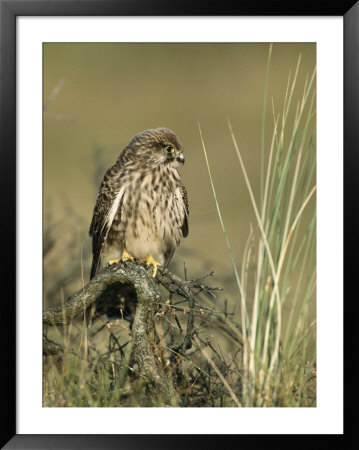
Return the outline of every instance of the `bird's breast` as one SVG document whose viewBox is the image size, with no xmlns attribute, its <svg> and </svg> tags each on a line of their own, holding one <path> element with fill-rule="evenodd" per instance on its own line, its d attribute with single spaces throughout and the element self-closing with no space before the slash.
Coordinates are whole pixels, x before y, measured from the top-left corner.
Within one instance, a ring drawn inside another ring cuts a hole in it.
<svg viewBox="0 0 359 450">
<path fill-rule="evenodd" d="M 175 177 L 169 171 L 153 170 L 128 183 L 124 192 L 121 214 L 115 224 L 118 232 L 123 233 L 127 251 L 137 258 L 141 258 L 150 254 L 162 264 L 164 263 L 164 253 L 171 247 L 175 248 L 179 245 L 181 234 L 180 230 L 182 213 L 179 203 Z"/>
</svg>

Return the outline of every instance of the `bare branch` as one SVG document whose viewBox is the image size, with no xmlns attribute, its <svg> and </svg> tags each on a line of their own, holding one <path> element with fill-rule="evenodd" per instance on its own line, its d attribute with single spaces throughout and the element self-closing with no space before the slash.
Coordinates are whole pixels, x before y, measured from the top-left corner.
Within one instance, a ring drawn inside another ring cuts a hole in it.
<svg viewBox="0 0 359 450">
<path fill-rule="evenodd" d="M 177 395 L 169 379 L 165 376 L 152 351 L 151 334 L 157 305 L 161 299 L 157 280 L 153 278 L 151 272 L 142 265 L 129 261 L 124 263 L 114 265 L 107 268 L 101 272 L 82 289 L 69 298 L 65 304 L 47 309 L 43 314 L 43 323 L 47 325 L 62 325 L 70 323 L 74 317 L 82 313 L 101 296 L 108 287 L 118 284 L 131 284 L 136 291 L 138 303 L 132 328 L 133 338 L 133 366 L 137 367 L 138 375 L 151 384 L 162 394 L 165 402 L 169 402 L 173 405 L 178 404 Z M 44 342 L 44 350 L 48 355 L 61 348 L 56 348 L 47 338 Z M 184 286 L 185 293 L 192 296 L 191 291 Z M 186 339 L 183 348 L 188 345 Z M 176 280 L 180 284 L 180 279 Z"/>
</svg>

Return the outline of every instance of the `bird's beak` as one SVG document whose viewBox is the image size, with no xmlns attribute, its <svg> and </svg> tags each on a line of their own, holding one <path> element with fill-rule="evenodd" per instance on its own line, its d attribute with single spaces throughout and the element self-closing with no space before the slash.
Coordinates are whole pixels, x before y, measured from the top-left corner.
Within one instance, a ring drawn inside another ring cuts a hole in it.
<svg viewBox="0 0 359 450">
<path fill-rule="evenodd" d="M 184 164 L 185 160 L 185 158 L 183 154 L 184 153 L 180 153 L 177 157 L 176 160 L 182 164 Z"/>
</svg>

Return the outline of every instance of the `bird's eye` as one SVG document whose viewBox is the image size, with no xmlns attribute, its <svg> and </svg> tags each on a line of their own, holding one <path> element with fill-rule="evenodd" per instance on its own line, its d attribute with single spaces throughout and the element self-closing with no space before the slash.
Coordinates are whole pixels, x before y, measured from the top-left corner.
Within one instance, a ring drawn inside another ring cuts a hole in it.
<svg viewBox="0 0 359 450">
<path fill-rule="evenodd" d="M 165 147 L 165 151 L 169 154 L 173 154 L 174 152 L 174 148 L 171 146 L 169 145 Z"/>
</svg>

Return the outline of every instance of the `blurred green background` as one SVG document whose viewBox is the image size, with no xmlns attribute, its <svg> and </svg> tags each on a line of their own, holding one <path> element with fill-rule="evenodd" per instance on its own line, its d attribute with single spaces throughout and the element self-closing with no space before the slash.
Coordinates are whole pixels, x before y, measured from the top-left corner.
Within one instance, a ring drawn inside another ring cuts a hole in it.
<svg viewBox="0 0 359 450">
<path fill-rule="evenodd" d="M 44 156 L 44 226 L 45 247 L 44 280 L 45 304 L 58 303 L 88 280 L 91 262 L 90 241 L 88 230 L 99 185 L 106 169 L 114 163 L 122 149 L 135 134 L 146 129 L 164 126 L 172 129 L 182 142 L 186 159 L 181 175 L 188 192 L 190 208 L 189 234 L 175 254 L 170 267 L 183 277 L 183 260 L 187 263 L 188 277 L 193 278 L 214 270 L 216 277 L 212 284 L 226 288 L 222 296 L 234 305 L 236 296 L 231 295 L 236 289 L 231 265 L 212 194 L 198 128 L 200 122 L 218 198 L 236 262 L 239 267 L 251 224 L 256 228 L 256 220 L 228 128 L 227 117 L 231 121 L 257 200 L 259 196 L 260 160 L 263 100 L 269 43 L 253 44 L 182 44 L 150 43 L 138 44 L 48 43 L 43 46 Z M 294 73 L 300 53 L 301 61 L 295 96 L 301 98 L 307 76 L 312 74 L 316 61 L 316 45 L 309 43 L 274 43 L 269 75 L 265 145 L 265 154 L 269 152 L 273 127 L 272 100 L 277 113 L 282 110 L 289 75 Z"/>
</svg>

